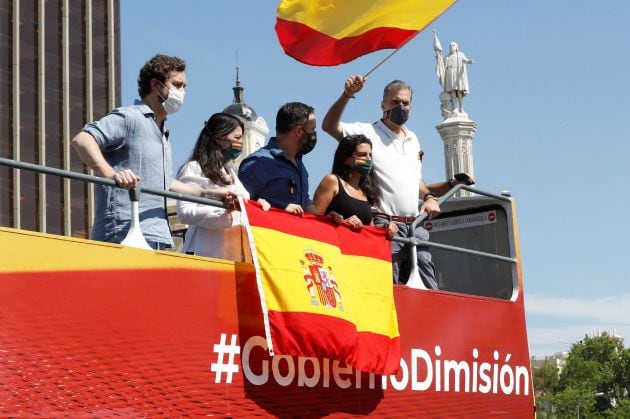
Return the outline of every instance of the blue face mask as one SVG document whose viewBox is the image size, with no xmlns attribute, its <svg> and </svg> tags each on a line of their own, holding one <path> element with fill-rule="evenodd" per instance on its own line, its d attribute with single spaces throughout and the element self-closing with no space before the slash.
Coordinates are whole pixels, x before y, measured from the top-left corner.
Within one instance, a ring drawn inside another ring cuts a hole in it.
<svg viewBox="0 0 630 419">
<path fill-rule="evenodd" d="M 355 161 L 352 167 L 352 168 L 358 172 L 363 176 L 368 176 L 371 171 L 373 167 L 373 163 L 371 159 L 369 160 L 359 159 L 355 159 Z"/>
</svg>

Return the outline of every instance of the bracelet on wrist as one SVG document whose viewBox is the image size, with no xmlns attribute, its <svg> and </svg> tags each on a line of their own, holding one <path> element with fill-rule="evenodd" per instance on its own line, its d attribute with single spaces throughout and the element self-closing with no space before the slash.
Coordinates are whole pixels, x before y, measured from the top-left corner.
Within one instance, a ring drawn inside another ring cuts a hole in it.
<svg viewBox="0 0 630 419">
<path fill-rule="evenodd" d="M 350 95 L 346 94 L 345 90 L 343 93 L 343 95 L 348 99 L 354 99 L 355 97 L 354 95 Z"/>
<path fill-rule="evenodd" d="M 429 192 L 425 194 L 423 198 L 423 201 L 427 201 L 428 199 L 432 198 L 436 200 L 437 200 L 437 196 L 436 194 L 432 192 Z"/>
<path fill-rule="evenodd" d="M 453 188 L 455 186 L 454 181 L 455 179 L 452 178 L 447 181 L 449 189 Z"/>
</svg>

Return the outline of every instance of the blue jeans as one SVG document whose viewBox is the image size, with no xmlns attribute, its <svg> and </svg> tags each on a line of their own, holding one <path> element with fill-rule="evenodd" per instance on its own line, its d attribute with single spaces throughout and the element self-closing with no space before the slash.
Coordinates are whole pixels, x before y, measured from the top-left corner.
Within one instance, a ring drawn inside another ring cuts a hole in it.
<svg viewBox="0 0 630 419">
<path fill-rule="evenodd" d="M 406 284 L 411 271 L 412 261 L 410 257 L 411 251 L 411 246 L 403 243 L 392 241 L 392 255 L 393 283 Z M 438 285 L 435 276 L 435 269 L 428 246 L 416 246 L 417 265 L 420 277 L 424 284 L 429 289 L 438 289 Z M 405 238 L 409 237 L 410 224 L 399 222 L 395 222 L 398 228 L 398 231 L 395 237 L 400 237 Z M 414 236 L 420 240 L 429 241 L 429 232 L 420 225 L 414 230 Z M 374 217 L 374 223 L 376 227 L 387 227 L 388 221 L 384 219 Z"/>
<path fill-rule="evenodd" d="M 151 241 L 147 241 L 147 242 L 152 249 L 157 250 L 164 250 L 171 249 L 172 247 L 170 244 L 161 242 Z"/>
</svg>

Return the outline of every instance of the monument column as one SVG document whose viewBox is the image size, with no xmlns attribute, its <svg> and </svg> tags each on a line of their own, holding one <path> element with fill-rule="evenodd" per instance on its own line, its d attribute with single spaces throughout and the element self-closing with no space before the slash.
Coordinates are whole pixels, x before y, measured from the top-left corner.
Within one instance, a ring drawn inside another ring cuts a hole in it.
<svg viewBox="0 0 630 419">
<path fill-rule="evenodd" d="M 449 46 L 449 55 L 443 57 L 441 44 L 434 30 L 434 47 L 436 62 L 436 71 L 440 84 L 445 89 L 440 93 L 441 111 L 443 120 L 436 128 L 444 143 L 445 171 L 446 179 L 453 179 L 455 174 L 465 173 L 474 179 L 474 174 L 472 142 L 477 127 L 476 123 L 469 118 L 463 107 L 464 99 L 469 93 L 469 88 L 467 74 L 467 65 L 475 63 L 472 59 L 468 59 L 460 50 L 456 42 L 451 42 Z M 456 196 L 472 196 L 471 192 L 462 190 L 457 192 Z"/>
<path fill-rule="evenodd" d="M 477 126 L 475 122 L 469 119 L 466 114 L 460 114 L 446 119 L 436 127 L 444 143 L 445 171 L 446 179 L 452 179 L 456 173 L 466 173 L 474 179 L 474 172 L 472 142 Z M 457 192 L 456 196 L 471 196 L 472 192 L 461 190 Z"/>
</svg>

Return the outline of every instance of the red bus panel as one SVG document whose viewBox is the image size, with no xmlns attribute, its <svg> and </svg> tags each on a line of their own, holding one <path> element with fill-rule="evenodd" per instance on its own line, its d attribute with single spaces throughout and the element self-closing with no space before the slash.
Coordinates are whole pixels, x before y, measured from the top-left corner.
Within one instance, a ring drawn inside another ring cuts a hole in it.
<svg viewBox="0 0 630 419">
<path fill-rule="evenodd" d="M 183 415 L 336 417 L 354 415 L 452 417 L 533 417 L 533 400 L 522 295 L 513 302 L 441 292 L 417 290 L 396 286 L 395 293 L 402 347 L 401 369 L 396 376 L 382 377 L 360 372 L 331 359 L 268 356 L 267 352 L 253 266 L 162 252 L 143 251 L 120 246 L 0 228 L 0 415 L 179 416 Z"/>
</svg>

